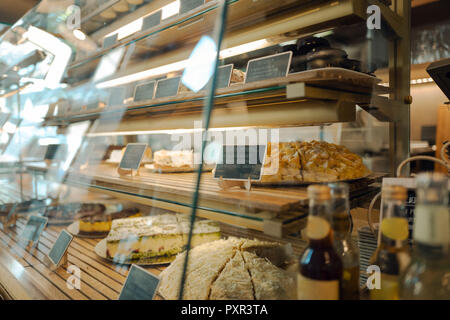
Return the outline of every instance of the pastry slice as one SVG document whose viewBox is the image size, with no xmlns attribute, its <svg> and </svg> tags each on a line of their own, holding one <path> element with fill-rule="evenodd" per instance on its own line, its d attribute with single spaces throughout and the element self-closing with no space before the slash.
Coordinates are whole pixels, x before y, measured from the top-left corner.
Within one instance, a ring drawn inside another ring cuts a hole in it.
<svg viewBox="0 0 450 320">
<path fill-rule="evenodd" d="M 235 250 L 241 245 L 242 241 L 234 238 L 226 240 L 223 239 L 200 245 L 191 250 L 189 256 L 189 262 L 186 274 L 185 285 L 183 295 L 183 299 L 192 300 L 207 300 L 210 294 L 211 285 L 217 278 L 228 262 L 233 256 Z M 176 257 L 175 261 L 160 274 L 161 281 L 159 291 L 162 296 L 166 299 L 173 300 L 178 299 L 179 292 L 186 252 L 184 252 Z"/>
<path fill-rule="evenodd" d="M 241 252 L 239 251 L 235 251 L 234 257 L 229 261 L 215 282 L 211 286 L 210 300 L 254 300 L 253 286 L 249 272 L 246 267 Z"/>
<path fill-rule="evenodd" d="M 294 278 L 287 272 L 277 267 L 269 261 L 267 259 L 258 257 L 255 253 L 243 251 L 243 255 L 245 263 L 249 271 L 251 276 L 255 294 L 255 298 L 258 300 L 281 300 L 296 299 L 296 283 Z"/>
</svg>

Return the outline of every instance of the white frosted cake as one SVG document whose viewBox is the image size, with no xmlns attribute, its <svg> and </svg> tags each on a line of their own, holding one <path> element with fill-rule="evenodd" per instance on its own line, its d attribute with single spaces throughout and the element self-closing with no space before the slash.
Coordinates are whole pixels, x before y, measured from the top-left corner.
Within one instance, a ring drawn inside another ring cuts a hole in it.
<svg viewBox="0 0 450 320">
<path fill-rule="evenodd" d="M 190 223 L 187 215 L 164 214 L 162 215 L 136 218 L 120 219 L 113 220 L 111 229 L 106 239 L 107 253 L 107 257 L 119 261 L 133 261 L 145 259 L 149 259 L 155 262 L 160 261 L 168 262 L 174 259 L 176 254 L 184 250 L 187 243 Z M 219 225 L 215 222 L 208 220 L 200 220 L 195 222 L 193 230 L 193 236 L 191 245 L 194 246 L 219 239 L 221 235 Z"/>
</svg>

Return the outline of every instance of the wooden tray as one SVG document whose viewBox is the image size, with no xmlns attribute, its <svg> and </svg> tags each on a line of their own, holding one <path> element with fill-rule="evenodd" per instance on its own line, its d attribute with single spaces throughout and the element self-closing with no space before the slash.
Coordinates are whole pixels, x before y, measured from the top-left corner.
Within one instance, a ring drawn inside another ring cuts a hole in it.
<svg viewBox="0 0 450 320">
<path fill-rule="evenodd" d="M 274 186 L 272 187 L 281 186 L 307 186 L 313 184 L 333 183 L 337 183 L 341 182 L 350 183 L 357 182 L 361 180 L 365 179 L 371 176 L 372 174 L 370 171 L 363 176 L 358 178 L 353 179 L 349 179 L 330 181 L 318 181 L 310 182 L 292 181 L 270 182 L 252 181 L 252 185 L 263 186 Z"/>
<path fill-rule="evenodd" d="M 117 264 L 127 265 L 134 264 L 143 266 L 160 265 L 165 265 L 170 263 L 174 260 L 176 256 L 175 255 L 171 257 L 163 258 L 160 257 L 156 258 L 147 258 L 138 260 L 116 261 L 112 259 L 107 257 L 106 252 L 106 239 L 102 239 L 95 247 L 95 252 L 98 256 L 111 262 Z"/>
</svg>

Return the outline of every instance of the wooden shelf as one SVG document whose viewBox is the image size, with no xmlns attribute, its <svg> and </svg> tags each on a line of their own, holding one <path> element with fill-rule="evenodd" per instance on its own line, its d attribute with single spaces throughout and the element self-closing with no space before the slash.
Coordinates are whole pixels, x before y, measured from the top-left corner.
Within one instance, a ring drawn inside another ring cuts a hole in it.
<svg viewBox="0 0 450 320">
<path fill-rule="evenodd" d="M 222 49 L 230 48 L 261 39 L 266 39 L 274 44 L 298 38 L 303 34 L 308 34 L 341 25 L 365 21 L 367 4 L 365 0 L 313 1 L 279 0 L 275 9 L 271 1 L 231 0 L 229 6 L 229 12 L 227 22 L 227 32 L 224 39 Z M 183 60 L 188 58 L 194 46 L 203 35 L 212 33 L 217 21 L 217 9 L 218 5 L 216 1 L 208 1 L 204 5 L 184 14 L 167 19 L 157 26 L 143 32 L 139 32 L 122 40 L 111 48 L 107 48 L 72 63 L 68 70 L 68 78 L 82 80 L 92 73 L 101 58 L 114 48 L 134 46 L 131 61 L 127 67 L 102 81 L 120 77 Z M 142 60 L 142 56 L 151 56 Z M 171 50 L 165 51 L 170 46 Z"/>
<path fill-rule="evenodd" d="M 113 264 L 97 256 L 93 250 L 99 240 L 93 239 L 86 239 L 75 237 L 70 246 L 68 252 L 69 265 L 76 265 L 82 272 L 80 290 L 69 290 L 65 281 L 72 275 L 64 268 L 60 268 L 55 272 L 51 271 L 47 255 L 54 243 L 60 231 L 66 227 L 59 226 L 48 226 L 43 232 L 37 245 L 28 250 L 18 237 L 26 222 L 24 218 L 19 218 L 17 226 L 6 230 L 2 227 L 0 231 L 0 271 L 2 275 L 0 282 L 0 294 L 10 299 L 53 300 L 116 300 L 128 274 L 128 266 Z M 162 271 L 164 267 L 145 267 L 151 272 L 157 275 Z"/>
<path fill-rule="evenodd" d="M 271 235 L 281 237 L 294 225 L 307 215 L 306 209 L 308 204 L 305 186 L 285 186 L 281 187 L 265 186 L 255 186 L 249 191 L 238 188 L 229 189 L 225 191 L 220 188 L 210 172 L 205 172 L 202 177 L 199 191 L 200 195 L 197 213 L 199 216 L 232 225 L 264 232 Z M 192 198 L 195 187 L 196 173 L 181 173 L 161 174 L 142 169 L 141 176 L 129 177 L 120 177 L 116 171 L 116 166 L 103 164 L 80 171 L 72 171 L 67 174 L 64 183 L 79 188 L 102 193 L 122 199 L 141 204 L 187 214 L 191 214 L 192 206 Z M 374 189 L 369 186 L 381 179 L 382 175 L 375 174 L 365 179 L 359 180 L 351 184 L 351 196 L 353 200 L 373 194 Z M 28 165 L 28 171 L 46 171 L 45 165 Z M 52 172 L 48 172 L 47 178 L 52 178 Z"/>
<path fill-rule="evenodd" d="M 246 84 L 233 84 L 229 88 L 217 89 L 211 127 L 268 126 L 285 126 L 353 121 L 355 114 L 355 104 L 365 105 L 370 103 L 374 95 L 387 93 L 388 88 L 378 85 L 379 79 L 362 73 L 340 68 L 323 68 L 290 74 L 286 77 L 273 79 Z M 101 118 L 101 123 L 96 126 L 96 132 L 150 130 L 162 130 L 186 128 L 191 128 L 195 120 L 201 120 L 206 91 L 201 91 L 197 93 L 191 92 L 181 93 L 174 97 L 155 99 L 137 103 L 131 103 L 124 106 L 112 106 L 55 117 L 49 117 L 45 119 L 45 125 L 65 125 L 75 122 Z M 234 106 L 247 108 L 249 116 L 245 118 L 233 111 Z M 144 116 L 141 130 L 138 116 Z M 133 116 L 131 123 L 126 121 Z M 293 87 L 294 83 L 301 87 Z"/>
</svg>

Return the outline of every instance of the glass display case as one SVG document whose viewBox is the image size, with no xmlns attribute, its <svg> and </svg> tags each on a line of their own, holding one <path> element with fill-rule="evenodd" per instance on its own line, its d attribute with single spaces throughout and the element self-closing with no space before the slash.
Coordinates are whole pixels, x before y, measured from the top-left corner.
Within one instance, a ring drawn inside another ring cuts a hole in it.
<svg viewBox="0 0 450 320">
<path fill-rule="evenodd" d="M 65 1 L 43 0 L 0 37 L 1 187 L 0 273 L 10 274 L 0 285 L 1 296 L 19 299 L 117 299 L 132 263 L 160 277 L 160 287 L 154 299 L 296 299 L 296 262 L 306 244 L 304 230 L 308 208 L 307 186 L 317 183 L 346 182 L 349 186 L 350 209 L 366 208 L 372 196 L 378 192 L 381 177 L 393 174 L 397 165 L 409 154 L 409 1 L 323 0 L 77 0 Z M 56 265 L 47 257 L 62 229 L 73 235 L 66 264 Z M 46 217 L 46 228 L 33 239 L 25 237 L 31 216 Z M 76 290 L 70 290 L 67 283 L 77 273 Z M 387 82 L 379 74 L 387 74 Z"/>
</svg>

